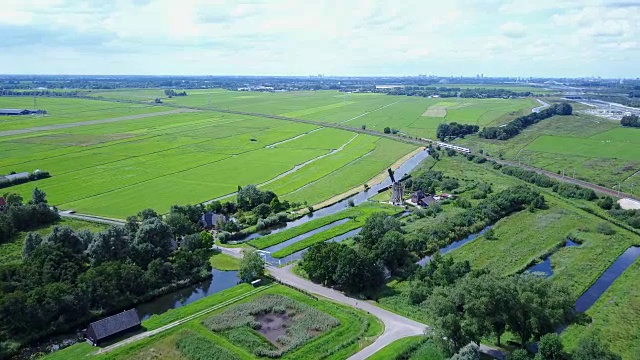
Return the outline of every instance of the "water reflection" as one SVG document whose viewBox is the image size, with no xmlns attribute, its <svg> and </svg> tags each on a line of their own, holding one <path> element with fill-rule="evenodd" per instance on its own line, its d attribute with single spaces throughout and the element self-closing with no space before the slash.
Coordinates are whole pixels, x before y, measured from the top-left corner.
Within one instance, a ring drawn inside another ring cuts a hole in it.
<svg viewBox="0 0 640 360">
<path fill-rule="evenodd" d="M 155 314 L 161 314 L 171 309 L 179 308 L 194 302 L 205 297 L 219 292 L 232 287 L 238 284 L 239 280 L 237 271 L 221 271 L 213 268 L 212 272 L 213 278 L 194 285 L 184 288 L 175 291 L 157 298 L 152 301 L 137 306 L 136 310 L 141 320 L 145 320 Z"/>
<path fill-rule="evenodd" d="M 619 257 L 577 301 L 575 308 L 577 312 L 584 312 L 588 310 L 623 272 L 640 256 L 640 247 L 630 247 Z"/>
<path fill-rule="evenodd" d="M 478 233 L 472 234 L 462 240 L 456 241 L 440 249 L 439 252 L 442 256 L 443 255 L 458 248 L 484 234 L 488 230 L 493 226 L 488 226 L 482 230 Z M 426 256 L 420 260 L 416 264 L 421 266 L 425 266 L 430 260 L 432 256 Z"/>
</svg>

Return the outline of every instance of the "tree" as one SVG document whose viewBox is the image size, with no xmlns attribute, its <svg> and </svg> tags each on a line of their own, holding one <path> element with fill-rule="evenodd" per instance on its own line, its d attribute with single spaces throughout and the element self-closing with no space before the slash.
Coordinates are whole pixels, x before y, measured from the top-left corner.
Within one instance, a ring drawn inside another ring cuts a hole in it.
<svg viewBox="0 0 640 360">
<path fill-rule="evenodd" d="M 449 348 L 450 352 L 457 352 L 465 344 L 472 342 L 478 342 L 482 334 L 473 333 L 473 328 L 466 326 L 464 315 L 465 294 L 461 289 L 455 286 L 449 287 L 439 287 L 435 289 L 426 304 L 434 318 L 434 332 L 437 339 L 446 339 L 445 346 Z"/>
<path fill-rule="evenodd" d="M 506 310 L 514 307 L 512 289 L 505 284 L 504 280 L 491 274 L 485 274 L 475 278 L 465 278 L 461 284 L 468 295 L 465 309 L 468 326 L 473 326 L 477 332 L 481 332 L 486 329 L 497 338 L 497 345 L 501 347 L 501 337 L 507 329 L 508 313 Z"/>
<path fill-rule="evenodd" d="M 252 211 L 258 218 L 262 218 L 263 219 L 267 217 L 271 212 L 271 208 L 266 204 L 260 204 L 255 207 Z"/>
<path fill-rule="evenodd" d="M 185 214 L 177 212 L 172 212 L 167 215 L 165 219 L 165 223 L 170 227 L 172 231 L 175 236 L 183 236 L 188 234 L 192 234 L 198 231 L 198 228 Z"/>
<path fill-rule="evenodd" d="M 181 248 L 190 251 L 194 251 L 198 249 L 210 249 L 212 246 L 207 247 L 208 244 L 205 243 L 203 237 L 199 232 L 195 234 L 188 235 L 183 238 L 181 245 Z"/>
<path fill-rule="evenodd" d="M 154 218 L 159 218 L 159 217 L 158 213 L 154 210 L 149 208 L 143 210 L 138 213 L 138 217 L 142 219 L 143 221 L 146 220 Z"/>
<path fill-rule="evenodd" d="M 517 349 L 511 353 L 507 356 L 507 360 L 530 360 L 531 358 L 527 350 L 523 349 Z"/>
<path fill-rule="evenodd" d="M 87 253 L 91 261 L 94 266 L 111 261 L 122 261 L 126 259 L 130 256 L 130 244 L 127 231 L 124 227 L 116 226 L 112 226 L 94 235 L 92 243 L 88 244 Z"/>
<path fill-rule="evenodd" d="M 563 346 L 561 341 L 558 335 L 554 333 L 549 333 L 541 337 L 538 346 L 538 352 L 534 359 L 537 360 L 563 360 L 564 358 Z"/>
<path fill-rule="evenodd" d="M 610 196 L 606 196 L 598 202 L 599 207 L 603 208 L 601 209 L 610 210 L 614 205 L 614 200 Z"/>
<path fill-rule="evenodd" d="M 359 235 L 356 239 L 357 243 L 361 245 L 364 248 L 373 249 L 386 233 L 393 230 L 394 231 L 401 232 L 401 222 L 396 218 L 388 216 L 386 213 L 381 212 L 377 212 L 368 217 L 365 222 Z"/>
<path fill-rule="evenodd" d="M 589 333 L 582 337 L 581 337 L 572 355 L 572 360 L 621 360 L 621 357 L 610 350 L 609 346 L 602 342 L 602 341 L 596 333 Z"/>
<path fill-rule="evenodd" d="M 138 219 L 134 216 L 127 216 L 124 228 L 130 238 L 133 238 L 137 232 L 139 227 Z"/>
<path fill-rule="evenodd" d="M 3 196 L 5 200 L 6 204 L 7 207 L 20 206 L 23 202 L 23 198 L 19 194 L 13 193 L 5 193 Z"/>
<path fill-rule="evenodd" d="M 544 334 L 553 332 L 560 326 L 571 322 L 574 315 L 574 305 L 575 301 L 571 296 L 569 290 L 565 287 L 528 274 L 520 274 L 509 278 L 510 286 L 512 286 L 513 306 L 508 309 L 509 313 L 507 319 L 508 329 L 519 337 L 523 348 L 533 335 L 537 340 Z"/>
<path fill-rule="evenodd" d="M 391 230 L 385 234 L 374 250 L 376 254 L 376 258 L 380 259 L 387 268 L 394 274 L 398 269 L 404 265 L 405 261 L 409 256 L 404 239 L 402 234 L 395 230 Z"/>
<path fill-rule="evenodd" d="M 604 222 L 599 222 L 596 226 L 596 231 L 599 233 L 606 235 L 612 235 L 616 232 L 615 231 L 611 225 L 607 222 L 603 221 Z"/>
<path fill-rule="evenodd" d="M 64 247 L 70 250 L 74 253 L 79 254 L 83 253 L 86 249 L 83 240 L 70 227 L 64 226 L 54 226 L 50 234 L 45 237 L 42 242 L 43 244 L 52 245 L 59 245 Z"/>
<path fill-rule="evenodd" d="M 322 284 L 326 286 L 331 286 L 335 285 L 334 277 L 338 262 L 342 254 L 343 244 L 335 242 L 323 242 L 318 244 L 311 246 L 304 256 L 301 266 L 303 270 L 307 273 L 310 279 L 314 282 Z"/>
<path fill-rule="evenodd" d="M 244 256 L 241 262 L 239 273 L 239 277 L 243 282 L 248 283 L 256 279 L 264 276 L 264 262 L 262 258 L 257 251 L 245 251 Z"/>
<path fill-rule="evenodd" d="M 36 187 L 34 189 L 32 193 L 32 197 L 30 201 L 30 204 L 47 204 L 46 195 L 46 193 Z"/>
<path fill-rule="evenodd" d="M 480 360 L 480 354 L 478 345 L 477 345 L 473 343 L 470 343 L 464 347 L 456 354 L 452 357 L 451 356 L 450 360 Z"/>
<path fill-rule="evenodd" d="M 239 208 L 246 211 L 251 210 L 257 206 L 263 203 L 264 197 L 263 192 L 258 189 L 255 185 L 250 184 L 244 187 L 238 187 L 237 199 L 237 203 Z M 268 204 L 271 200 L 269 198 Z"/>
<path fill-rule="evenodd" d="M 22 251 L 22 255 L 23 259 L 28 258 L 42 242 L 42 236 L 38 233 L 34 232 L 30 232 L 26 235 Z"/>
<path fill-rule="evenodd" d="M 391 129 L 389 127 L 385 127 L 383 131 L 385 134 L 389 134 L 391 133 Z"/>
<path fill-rule="evenodd" d="M 172 249 L 173 235 L 169 226 L 160 221 L 158 218 L 150 218 L 143 221 L 136 234 L 132 245 L 135 255 L 134 261 L 145 270 L 151 261 L 157 258 L 167 259 Z"/>
<path fill-rule="evenodd" d="M 275 213 L 277 213 L 285 209 L 281 203 L 277 196 L 271 200 L 271 201 L 269 205 L 270 209 Z"/>
</svg>

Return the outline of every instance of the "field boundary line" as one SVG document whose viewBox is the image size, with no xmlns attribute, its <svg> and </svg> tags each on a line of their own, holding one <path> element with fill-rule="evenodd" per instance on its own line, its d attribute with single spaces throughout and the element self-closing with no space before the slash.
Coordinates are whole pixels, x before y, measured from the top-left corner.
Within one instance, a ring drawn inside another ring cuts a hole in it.
<svg viewBox="0 0 640 360">
<path fill-rule="evenodd" d="M 93 353 L 93 355 L 97 355 L 110 352 L 122 346 L 153 336 L 197 318 L 246 298 L 275 286 L 275 284 L 270 284 L 250 291 L 246 293 L 213 306 L 209 308 L 188 316 L 184 318 L 158 328 L 153 330 L 147 331 L 103 348 Z"/>
</svg>

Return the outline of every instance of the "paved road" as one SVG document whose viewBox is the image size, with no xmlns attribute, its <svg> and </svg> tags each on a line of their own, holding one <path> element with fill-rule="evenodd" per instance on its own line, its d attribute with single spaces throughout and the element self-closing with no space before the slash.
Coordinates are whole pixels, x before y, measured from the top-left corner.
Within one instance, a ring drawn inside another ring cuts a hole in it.
<svg viewBox="0 0 640 360">
<path fill-rule="evenodd" d="M 550 106 L 549 104 L 539 99 L 535 99 L 542 105 L 533 109 L 532 110 L 533 113 L 537 113 L 546 108 Z"/>
<path fill-rule="evenodd" d="M 36 132 L 72 128 L 82 126 L 111 123 L 122 121 L 139 119 L 158 116 L 197 111 L 192 109 L 177 109 L 173 110 L 158 112 L 132 115 L 114 118 L 84 121 L 69 123 L 47 125 L 29 128 L 12 130 L 0 131 L 0 137 Z"/>
<path fill-rule="evenodd" d="M 60 211 L 59 214 L 62 217 L 70 218 L 75 219 L 86 221 L 95 222 L 110 225 L 125 225 L 125 222 L 120 220 L 100 217 L 95 216 L 72 213 L 66 211 Z"/>
<path fill-rule="evenodd" d="M 289 265 L 282 268 L 267 266 L 268 270 L 275 278 L 281 282 L 306 291 L 325 297 L 343 304 L 363 310 L 377 317 L 384 323 L 385 327 L 383 334 L 379 337 L 373 343 L 349 358 L 351 360 L 359 360 L 367 358 L 377 351 L 388 345 L 394 341 L 405 337 L 423 334 L 428 330 L 428 326 L 409 319 L 380 308 L 368 302 L 348 297 L 338 291 L 328 288 L 322 286 L 301 278 L 295 275 L 290 271 L 293 265 Z"/>
</svg>

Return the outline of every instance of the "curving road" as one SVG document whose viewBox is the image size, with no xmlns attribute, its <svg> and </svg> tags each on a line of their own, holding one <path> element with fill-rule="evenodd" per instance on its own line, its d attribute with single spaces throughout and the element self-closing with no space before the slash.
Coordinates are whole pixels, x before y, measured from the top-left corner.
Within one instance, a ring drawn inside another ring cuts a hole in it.
<svg viewBox="0 0 640 360">
<path fill-rule="evenodd" d="M 379 337 L 371 344 L 349 358 L 349 360 L 360 360 L 365 359 L 395 341 L 406 337 L 424 334 L 430 330 L 429 326 L 415 321 L 391 312 L 376 306 L 369 302 L 349 297 L 338 291 L 319 285 L 307 280 L 294 275 L 291 271 L 293 263 L 284 267 L 280 268 L 269 265 L 266 267 L 274 278 L 283 283 L 291 286 L 335 301 L 345 305 L 363 310 L 375 316 L 383 322 L 385 327 L 383 334 Z M 497 359 L 503 359 L 504 355 L 501 351 L 484 345 L 480 345 L 480 351 Z M 241 248 L 233 248 L 217 247 L 218 250 L 228 255 L 239 258 L 243 256 Z"/>
</svg>

